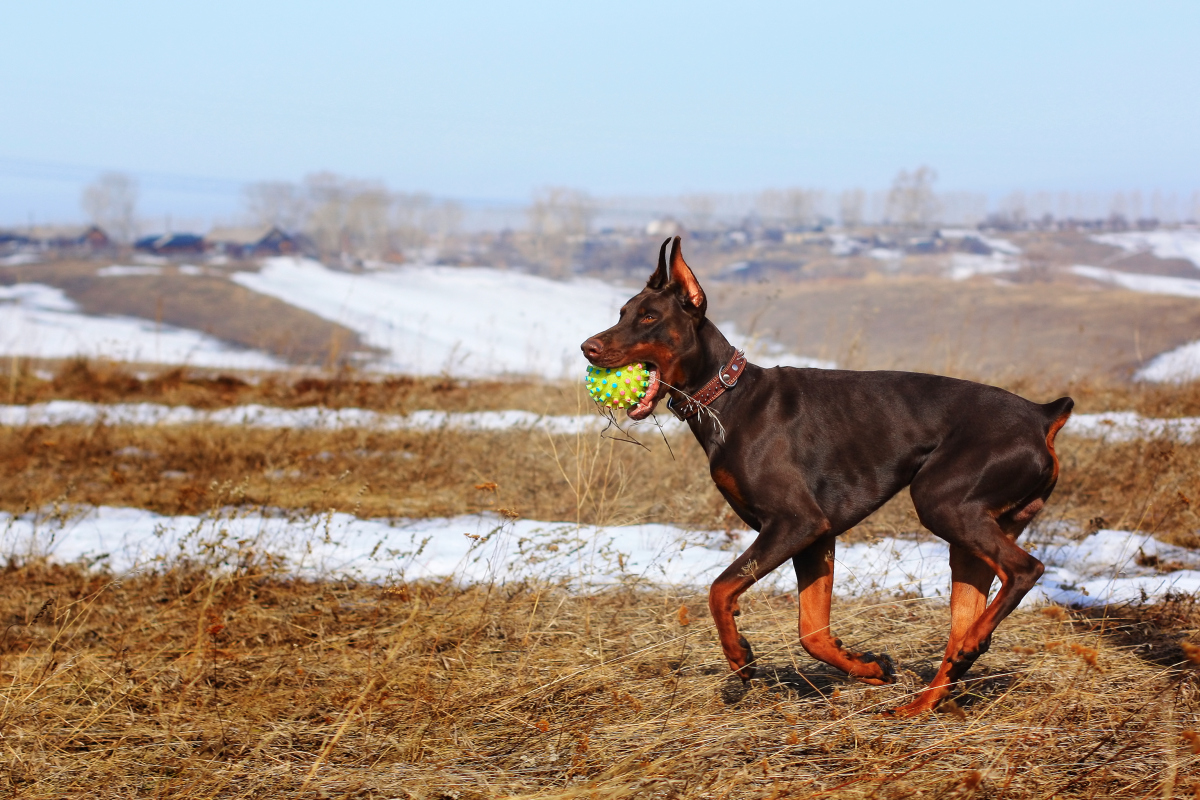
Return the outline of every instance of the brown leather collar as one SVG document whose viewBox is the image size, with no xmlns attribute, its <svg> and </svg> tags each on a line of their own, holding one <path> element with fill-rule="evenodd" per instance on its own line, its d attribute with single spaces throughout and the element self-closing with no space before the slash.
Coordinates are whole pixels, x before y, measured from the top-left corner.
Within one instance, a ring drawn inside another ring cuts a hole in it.
<svg viewBox="0 0 1200 800">
<path fill-rule="evenodd" d="M 668 399 L 667 407 L 683 421 L 699 413 L 700 409 L 707 406 L 726 391 L 733 388 L 744 372 L 746 361 L 744 351 L 737 350 L 729 362 L 703 387 L 692 396 L 676 404 L 674 397 Z"/>
</svg>

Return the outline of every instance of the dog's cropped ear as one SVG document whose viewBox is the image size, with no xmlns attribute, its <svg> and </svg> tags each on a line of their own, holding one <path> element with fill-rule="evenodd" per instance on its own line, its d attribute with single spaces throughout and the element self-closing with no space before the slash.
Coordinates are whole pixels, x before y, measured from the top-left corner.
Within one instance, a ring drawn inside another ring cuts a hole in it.
<svg viewBox="0 0 1200 800">
<path fill-rule="evenodd" d="M 682 299 L 702 316 L 706 309 L 706 297 L 698 281 L 684 260 L 681 247 L 681 237 L 676 236 L 674 240 L 674 246 L 670 264 L 670 278 L 672 283 L 678 285 Z"/>
<path fill-rule="evenodd" d="M 669 275 L 666 254 L 667 248 L 672 240 L 668 237 L 661 246 L 656 270 L 650 277 L 647 284 L 647 288 L 657 291 L 663 289 L 669 281 Z"/>
</svg>

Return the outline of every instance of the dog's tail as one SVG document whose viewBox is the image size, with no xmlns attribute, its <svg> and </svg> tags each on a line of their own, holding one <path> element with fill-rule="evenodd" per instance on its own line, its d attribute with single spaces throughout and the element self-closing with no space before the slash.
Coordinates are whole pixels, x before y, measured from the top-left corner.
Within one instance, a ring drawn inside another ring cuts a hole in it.
<svg viewBox="0 0 1200 800">
<path fill-rule="evenodd" d="M 1046 444 L 1053 461 L 1053 471 L 1051 479 L 1051 486 L 1057 480 L 1059 469 L 1059 460 L 1055 451 L 1055 439 L 1058 432 L 1067 422 L 1072 412 L 1074 405 L 1074 400 L 1069 397 L 1063 397 L 1048 403 L 1040 404 L 1046 419 Z"/>
<path fill-rule="evenodd" d="M 1047 421 L 1047 438 L 1052 442 L 1053 438 L 1058 431 L 1067 421 L 1074 407 L 1074 400 L 1069 397 L 1063 397 L 1048 403 L 1040 404 Z"/>
</svg>

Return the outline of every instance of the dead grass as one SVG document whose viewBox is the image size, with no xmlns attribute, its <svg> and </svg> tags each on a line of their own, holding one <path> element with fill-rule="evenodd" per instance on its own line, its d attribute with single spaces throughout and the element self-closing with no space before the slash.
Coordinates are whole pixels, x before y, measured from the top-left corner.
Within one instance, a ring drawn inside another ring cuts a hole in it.
<svg viewBox="0 0 1200 800">
<path fill-rule="evenodd" d="M 1023 376 L 1045 374 L 1060 385 L 1099 376 L 1123 381 L 1153 356 L 1200 337 L 1200 306 L 1193 299 L 1100 288 L 1080 280 L 1077 285 L 1054 276 L 1021 284 L 998 285 L 991 278 L 958 283 L 941 278 L 895 277 L 860 280 L 825 280 L 787 284 L 746 285 L 706 284 L 713 320 L 737 320 L 739 328 L 778 342 L 796 353 L 833 360 L 841 366 L 858 369 L 899 369 L 935 372 L 1005 385 Z"/>
<path fill-rule="evenodd" d="M 331 508 L 367 517 L 452 515 L 505 506 L 533 519 L 615 523 L 672 519 L 680 523 L 719 525 L 725 512 L 693 443 L 673 461 L 661 442 L 650 453 L 627 443 L 516 433 L 380 433 L 364 429 L 335 432 L 251 430 L 210 426 L 114 427 L 0 428 L 0 509 L 20 511 L 59 502 L 142 507 L 169 514 L 207 511 L 222 486 L 238 486 L 240 504 L 323 512 Z M 581 497 L 573 487 L 578 474 L 588 486 Z M 494 491 L 475 488 L 495 482 Z"/>
<path fill-rule="evenodd" d="M 317 406 L 332 408 L 356 407 L 400 414 L 419 409 L 462 411 L 525 409 L 541 413 L 579 413 L 585 396 L 575 385 L 559 386 L 528 379 L 464 381 L 445 377 L 369 376 L 350 370 L 309 374 L 285 373 L 240 374 L 227 371 L 175 368 L 153 368 L 140 373 L 121 363 L 83 359 L 44 361 L 19 358 L 0 363 L 0 395 L 9 404 L 25 404 L 60 399 L 110 403 L 121 402 L 147 402 L 210 409 L 253 403 L 286 408 Z"/>
<path fill-rule="evenodd" d="M 507 507 L 528 518 L 606 524 L 661 522 L 710 529 L 740 525 L 712 485 L 702 451 L 685 437 L 674 438 L 670 451 L 663 441 L 649 441 L 648 448 L 589 435 L 580 437 L 522 433 L 468 433 L 446 430 L 429 433 L 382 433 L 366 429 L 336 431 L 270 431 L 212 426 L 111 427 L 95 426 L 0 428 L 0 509 L 16 513 L 60 503 L 142 507 L 166 514 L 206 512 L 214 502 L 230 502 L 222 487 L 238 486 L 238 504 L 324 513 L 331 508 L 365 517 L 421 517 L 454 515 Z M 1063 436 L 1058 449 L 1064 465 L 1058 488 L 1041 520 L 1068 520 L 1079 532 L 1104 527 L 1143 530 L 1183 546 L 1199 547 L 1197 504 L 1200 500 L 1200 446 L 1158 441 L 1111 444 Z M 921 528 L 904 493 L 858 527 L 853 535 L 907 535 Z"/>
<path fill-rule="evenodd" d="M 748 689 L 727 673 L 701 595 L 627 586 L 580 596 L 549 585 L 454 587 L 446 584 L 377 586 L 286 581 L 250 570 L 222 575 L 179 569 L 117 581 L 68 568 L 33 564 L 6 571 L 0 609 L 7 628 L 0 646 L 0 724 L 5 752 L 0 787 L 22 797 L 397 797 L 408 798 L 579 797 L 1191 797 L 1200 772 L 1195 739 L 1200 692 L 1197 669 L 1178 656 L 1184 640 L 1196 641 L 1200 616 L 1193 600 L 1130 611 L 1123 620 L 1076 615 L 1059 608 L 1018 612 L 1004 625 L 963 690 L 943 713 L 901 722 L 874 717 L 920 687 L 938 660 L 948 624 L 944 605 L 913 601 L 836 603 L 836 632 L 850 644 L 890 653 L 902 667 L 900 684 L 880 689 L 854 684 L 809 660 L 795 641 L 795 596 L 751 592 L 741 621 L 764 666 Z"/>
</svg>

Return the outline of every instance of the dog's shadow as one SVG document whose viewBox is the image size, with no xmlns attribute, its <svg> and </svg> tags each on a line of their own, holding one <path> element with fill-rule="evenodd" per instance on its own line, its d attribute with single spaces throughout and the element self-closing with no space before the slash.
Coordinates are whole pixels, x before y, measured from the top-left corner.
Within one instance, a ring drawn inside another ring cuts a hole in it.
<svg viewBox="0 0 1200 800">
<path fill-rule="evenodd" d="M 962 680 L 951 696 L 957 705 L 964 709 L 968 709 L 977 704 L 988 703 L 1005 694 L 1018 682 L 1020 676 L 1015 674 L 998 674 L 973 677 L 969 676 Z"/>
<path fill-rule="evenodd" d="M 756 677 L 749 683 L 744 683 L 733 674 L 721 687 L 719 692 L 723 702 L 730 706 L 738 704 L 755 688 L 763 689 L 772 694 L 785 696 L 792 699 L 800 699 L 820 696 L 827 697 L 837 688 L 843 686 L 847 680 L 843 675 L 823 672 L 818 670 L 800 671 L 790 665 L 784 666 L 767 664 L 758 666 Z"/>
<path fill-rule="evenodd" d="M 819 697 L 829 699 L 835 690 L 846 686 L 848 679 L 843 673 L 818 669 L 801 671 L 789 665 L 758 665 L 757 676 L 749 683 L 744 683 L 732 674 L 720 687 L 719 694 L 723 703 L 728 706 L 738 705 L 755 689 L 761 689 L 772 695 L 795 700 Z M 1011 674 L 985 675 L 965 678 L 952 696 L 959 707 L 967 709 L 976 704 L 988 702 L 1010 690 L 1019 676 Z M 914 672 L 919 684 L 927 684 L 936 671 L 933 667 Z"/>
</svg>

